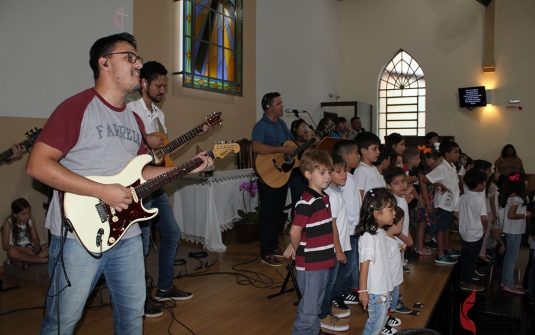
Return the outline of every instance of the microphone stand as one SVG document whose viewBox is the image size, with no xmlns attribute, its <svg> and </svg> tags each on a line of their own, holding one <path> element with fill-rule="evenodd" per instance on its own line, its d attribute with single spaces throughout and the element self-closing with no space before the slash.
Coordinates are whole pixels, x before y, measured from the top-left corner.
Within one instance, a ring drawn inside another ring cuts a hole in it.
<svg viewBox="0 0 535 335">
<path fill-rule="evenodd" d="M 304 119 L 299 116 L 299 112 L 294 110 L 293 112 L 296 118 L 299 119 L 303 120 L 303 121 L 308 127 L 311 130 L 317 135 L 319 136 L 318 134 L 312 125 L 308 124 Z M 307 113 L 316 127 L 317 127 L 313 119 L 308 112 L 304 112 Z"/>
</svg>

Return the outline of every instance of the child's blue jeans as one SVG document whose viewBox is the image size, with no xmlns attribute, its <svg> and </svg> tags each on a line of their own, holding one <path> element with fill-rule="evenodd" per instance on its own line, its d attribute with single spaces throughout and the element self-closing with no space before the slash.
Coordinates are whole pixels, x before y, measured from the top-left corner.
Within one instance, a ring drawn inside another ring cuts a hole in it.
<svg viewBox="0 0 535 335">
<path fill-rule="evenodd" d="M 391 293 L 384 294 L 369 294 L 369 300 L 367 308 L 368 312 L 368 318 L 362 335 L 379 335 L 381 331 L 384 327 L 388 318 L 388 314 L 387 313 L 391 303 L 390 299 Z"/>
</svg>

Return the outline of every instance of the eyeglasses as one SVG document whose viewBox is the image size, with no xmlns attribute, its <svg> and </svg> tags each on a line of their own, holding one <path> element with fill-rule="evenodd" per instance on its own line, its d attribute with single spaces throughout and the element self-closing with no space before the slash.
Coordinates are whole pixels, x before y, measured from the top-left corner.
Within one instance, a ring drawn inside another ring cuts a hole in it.
<svg viewBox="0 0 535 335">
<path fill-rule="evenodd" d="M 123 51 L 125 52 L 119 52 L 111 53 L 103 55 L 103 57 L 116 54 L 127 54 L 127 58 L 129 62 L 133 64 L 136 63 L 137 60 L 139 60 L 142 65 L 143 63 L 143 58 L 133 52 L 127 51 Z"/>
</svg>

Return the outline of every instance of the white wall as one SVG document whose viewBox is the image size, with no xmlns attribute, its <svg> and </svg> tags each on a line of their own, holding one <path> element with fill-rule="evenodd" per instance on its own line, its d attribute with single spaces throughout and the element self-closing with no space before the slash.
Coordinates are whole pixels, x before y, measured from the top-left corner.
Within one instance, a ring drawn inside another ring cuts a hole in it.
<svg viewBox="0 0 535 335">
<path fill-rule="evenodd" d="M 285 108 L 305 110 L 309 112 L 317 123 L 321 118 L 320 102 L 336 100 L 329 98 L 328 93 L 338 93 L 338 2 L 333 0 L 257 0 L 257 31 L 256 38 L 257 62 L 256 66 L 257 118 L 261 117 L 263 112 L 260 105 L 260 101 L 265 93 L 276 91 L 281 93 Z M 285 114 L 284 118 L 288 125 L 296 118 L 292 114 Z M 308 116 L 302 116 L 306 121 L 311 123 Z M 343 95 L 340 100 L 346 99 Z"/>
<path fill-rule="evenodd" d="M 0 44 L 2 48 L 0 55 L 0 110 L 0 116 L 48 118 L 60 102 L 73 95 L 94 85 L 93 75 L 88 63 L 90 47 L 98 38 L 124 31 L 132 33 L 133 25 L 133 0 L 103 0 L 81 1 L 54 0 L 42 1 L 20 0 L 2 0 L 0 6 Z M 118 10 L 127 16 L 115 14 Z"/>
<path fill-rule="evenodd" d="M 344 0 L 339 2 L 340 21 L 339 30 L 340 56 L 340 91 L 342 96 L 355 95 L 361 101 L 377 105 L 378 78 L 384 66 L 401 47 L 418 61 L 424 71 L 427 88 L 426 121 L 426 131 L 435 131 L 442 135 L 454 135 L 461 148 L 473 158 L 482 158 L 494 162 L 505 144 L 512 143 L 523 160 L 527 173 L 535 173 L 535 159 L 529 135 L 532 131 L 534 120 L 535 98 L 532 79 L 535 74 L 533 67 L 535 48 L 535 4 L 532 0 L 494 0 L 496 5 L 496 23 L 495 46 L 496 73 L 483 75 L 482 68 L 484 7 L 475 1 L 465 0 L 434 1 L 424 0 L 398 1 L 388 0 Z M 493 105 L 470 112 L 458 107 L 457 88 L 478 85 L 493 89 Z M 521 99 L 522 111 L 505 111 L 508 99 Z"/>
</svg>

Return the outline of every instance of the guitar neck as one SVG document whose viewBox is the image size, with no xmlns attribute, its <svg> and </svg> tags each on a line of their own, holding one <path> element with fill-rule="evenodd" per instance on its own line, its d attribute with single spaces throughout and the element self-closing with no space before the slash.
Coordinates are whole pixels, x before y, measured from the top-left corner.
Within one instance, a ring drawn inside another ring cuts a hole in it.
<svg viewBox="0 0 535 335">
<path fill-rule="evenodd" d="M 310 139 L 296 149 L 294 153 L 294 156 L 298 156 L 299 155 L 307 149 L 315 142 L 315 138 L 312 138 Z M 323 137 L 327 134 L 325 133 L 327 132 L 323 131 L 318 134 L 319 137 Z"/>
<path fill-rule="evenodd" d="M 190 140 L 196 136 L 201 132 L 202 132 L 202 125 L 196 127 L 180 137 L 170 142 L 166 145 L 160 148 L 160 152 L 164 155 L 170 154 L 171 152 Z"/>
<path fill-rule="evenodd" d="M 201 165 L 202 165 L 203 161 L 201 158 L 197 157 L 164 173 L 141 184 L 135 187 L 135 191 L 139 198 L 143 198 L 147 196 L 156 190 L 177 179 L 182 177 L 186 175 Z M 205 156 L 208 156 L 215 159 L 214 150 L 206 152 Z"/>
<path fill-rule="evenodd" d="M 0 154 L 0 162 L 7 162 L 9 159 L 13 154 L 13 150 L 11 148 L 1 153 Z M 33 145 L 33 141 L 31 141 L 28 139 L 18 144 L 25 147 L 27 147 Z"/>
</svg>

